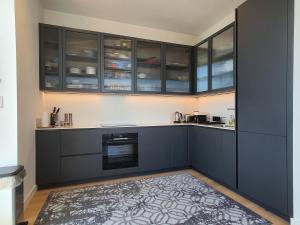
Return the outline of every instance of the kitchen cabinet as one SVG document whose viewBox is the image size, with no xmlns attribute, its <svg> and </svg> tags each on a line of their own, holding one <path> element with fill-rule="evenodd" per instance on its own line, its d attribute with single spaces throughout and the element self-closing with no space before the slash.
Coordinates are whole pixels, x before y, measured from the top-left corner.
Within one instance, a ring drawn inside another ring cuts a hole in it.
<svg viewBox="0 0 300 225">
<path fill-rule="evenodd" d="M 98 61 L 99 61 L 99 53 L 100 37 L 97 33 L 93 32 L 81 31 L 65 29 L 64 32 L 64 90 L 74 91 L 79 90 L 91 92 L 92 91 L 99 92 L 100 86 L 100 69 Z"/>
<path fill-rule="evenodd" d="M 188 140 L 188 128 L 186 127 L 172 127 L 168 129 L 170 130 L 168 135 L 171 154 L 171 167 L 177 168 L 189 166 L 189 161 Z"/>
<path fill-rule="evenodd" d="M 64 156 L 82 155 L 85 154 L 102 153 L 102 137 L 101 133 L 99 129 L 79 129 L 77 130 L 62 130 L 61 133 L 61 155 Z"/>
<path fill-rule="evenodd" d="M 186 47 L 168 44 L 165 47 L 165 64 L 166 76 L 165 85 L 166 93 L 184 93 L 189 94 L 191 91 L 191 47 Z"/>
<path fill-rule="evenodd" d="M 102 154 L 94 154 L 90 155 L 82 155 L 67 157 L 62 157 L 61 160 L 61 181 L 63 182 L 74 181 L 79 181 L 88 179 L 97 178 L 101 177 L 102 173 Z"/>
<path fill-rule="evenodd" d="M 231 24 L 197 45 L 196 45 L 195 49 L 196 53 L 196 72 L 195 83 L 196 87 L 195 89 L 196 93 L 219 92 L 223 91 L 234 90 L 235 82 L 235 30 L 234 32 L 235 25 Z"/>
<path fill-rule="evenodd" d="M 136 92 L 155 93 L 161 93 L 162 91 L 162 44 L 158 42 L 146 41 L 137 40 L 136 52 L 137 56 L 136 63 Z"/>
<path fill-rule="evenodd" d="M 169 137 L 168 139 L 170 128 L 168 127 L 148 127 L 146 128 L 141 128 L 139 134 L 139 154 L 140 166 L 142 171 L 149 171 L 166 169 L 171 167 L 171 151 L 169 143 Z"/>
<path fill-rule="evenodd" d="M 103 40 L 104 43 L 103 46 L 104 51 L 103 56 L 104 60 L 103 85 L 102 90 L 105 92 L 133 92 L 134 88 L 133 86 L 134 82 L 133 73 L 133 41 L 129 38 L 119 36 L 109 35 L 105 34 Z"/>
<path fill-rule="evenodd" d="M 62 41 L 61 43 L 62 37 L 62 30 L 56 27 L 47 25 L 42 25 L 44 26 L 40 26 L 40 75 L 41 73 L 40 80 L 40 89 L 45 90 L 60 90 L 62 87 Z"/>
<path fill-rule="evenodd" d="M 191 61 L 192 61 L 191 46 L 187 46 L 140 39 L 116 35 L 56 26 L 40 24 L 40 90 L 54 91 L 85 92 L 93 92 L 98 93 L 102 92 L 131 94 L 136 93 L 163 94 L 192 94 L 191 84 L 192 80 L 192 76 Z"/>
<path fill-rule="evenodd" d="M 210 128 L 192 127 L 189 131 L 189 147 L 191 162 L 192 167 L 199 171 L 233 188 L 236 188 L 236 154 L 235 133 L 234 131 L 230 131 L 214 129 Z"/>
<path fill-rule="evenodd" d="M 239 190 L 259 202 L 278 211 L 283 214 L 287 214 L 287 169 L 286 152 L 286 138 L 282 137 L 244 132 L 240 132 L 239 137 L 238 171 L 238 179 L 239 181 L 238 186 Z"/>
<path fill-rule="evenodd" d="M 209 41 L 206 41 L 195 48 L 197 48 L 197 57 L 196 80 L 196 92 L 205 92 L 209 90 L 209 73 L 210 69 L 209 64 L 209 50 L 210 45 Z"/>
<path fill-rule="evenodd" d="M 211 74 L 212 72 L 211 89 L 213 90 L 220 89 L 229 88 L 234 86 L 234 30 L 233 26 L 217 35 L 212 38 L 212 63 Z"/>
<path fill-rule="evenodd" d="M 237 10 L 237 59 L 238 63 L 237 74 L 237 92 L 238 158 L 238 187 L 239 191 L 261 203 L 281 215 L 292 216 L 292 167 L 291 128 L 289 124 L 292 124 L 292 95 L 290 90 L 292 86 L 292 56 L 292 32 L 289 27 L 293 27 L 292 10 L 292 1 L 286 0 L 267 0 L 263 1 L 254 0 L 243 3 Z"/>
<path fill-rule="evenodd" d="M 54 131 L 36 131 L 36 181 L 39 186 L 54 184 L 60 182 L 60 132 L 56 130 Z"/>
</svg>

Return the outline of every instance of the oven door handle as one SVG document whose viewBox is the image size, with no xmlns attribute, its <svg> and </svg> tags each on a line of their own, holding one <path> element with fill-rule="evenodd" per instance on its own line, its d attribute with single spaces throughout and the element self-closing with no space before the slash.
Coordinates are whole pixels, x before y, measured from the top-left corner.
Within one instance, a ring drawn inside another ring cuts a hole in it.
<svg viewBox="0 0 300 225">
<path fill-rule="evenodd" d="M 125 140 L 108 140 L 104 142 L 104 145 L 116 145 L 123 144 L 121 145 L 128 144 L 136 144 L 137 142 L 137 140 L 132 139 L 129 139 Z"/>
</svg>

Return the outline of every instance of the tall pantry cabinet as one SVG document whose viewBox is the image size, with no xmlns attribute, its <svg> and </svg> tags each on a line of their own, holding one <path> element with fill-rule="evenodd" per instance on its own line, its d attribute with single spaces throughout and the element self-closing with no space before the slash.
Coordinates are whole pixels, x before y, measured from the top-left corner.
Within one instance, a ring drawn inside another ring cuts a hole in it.
<svg viewBox="0 0 300 225">
<path fill-rule="evenodd" d="M 244 194 L 261 203 L 267 207 L 285 216 L 290 216 L 292 211 L 291 196 L 292 190 L 291 171 L 292 165 L 291 135 L 292 113 L 291 104 L 291 89 L 292 75 L 290 62 L 292 39 L 292 14 L 293 2 L 289 0 L 248 0 L 237 9 L 237 85 L 238 151 L 238 189 Z"/>
</svg>

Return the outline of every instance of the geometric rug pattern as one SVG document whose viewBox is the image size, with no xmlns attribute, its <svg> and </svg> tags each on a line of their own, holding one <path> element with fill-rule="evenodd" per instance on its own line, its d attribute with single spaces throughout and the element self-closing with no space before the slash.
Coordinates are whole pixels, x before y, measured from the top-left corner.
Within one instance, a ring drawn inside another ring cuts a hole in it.
<svg viewBox="0 0 300 225">
<path fill-rule="evenodd" d="M 106 185 L 98 185 L 57 192 L 51 192 L 34 225 L 144 225 L 240 225 L 267 225 L 271 223 L 261 217 L 243 206 L 195 178 L 186 172 L 178 175 L 164 176 L 144 179 Z"/>
</svg>

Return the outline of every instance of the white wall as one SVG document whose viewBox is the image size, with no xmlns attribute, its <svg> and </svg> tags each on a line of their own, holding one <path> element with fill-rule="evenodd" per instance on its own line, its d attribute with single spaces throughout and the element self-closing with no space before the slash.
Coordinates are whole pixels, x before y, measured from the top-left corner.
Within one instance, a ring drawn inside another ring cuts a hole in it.
<svg viewBox="0 0 300 225">
<path fill-rule="evenodd" d="M 0 96 L 4 96 L 4 108 L 0 108 L 0 167 L 2 166 L 17 165 L 17 86 L 16 63 L 16 45 L 15 22 L 15 5 L 13 0 L 2 0 L 0 10 L 1 19 L 0 20 L 0 52 L 1 50 L 0 59 Z"/>
<path fill-rule="evenodd" d="M 27 173 L 24 183 L 24 195 L 27 200 L 35 186 L 35 138 L 36 118 L 38 117 L 42 104 L 41 94 L 39 90 L 39 49 L 38 45 L 39 41 L 38 28 L 40 9 L 40 0 L 16 0 L 16 18 L 17 52 L 17 68 L 18 100 L 18 163 L 24 165 Z"/>
<path fill-rule="evenodd" d="M 156 121 L 163 122 L 170 122 L 174 112 L 178 110 L 186 113 L 190 113 L 195 110 L 199 110 L 215 114 L 223 115 L 228 113 L 227 108 L 234 105 L 234 97 L 224 97 L 226 102 L 219 101 L 214 99 L 215 103 L 209 104 L 206 97 L 201 97 L 199 101 L 200 106 L 193 97 L 170 97 L 130 96 L 90 95 L 77 95 L 45 93 L 43 98 L 44 106 L 44 110 L 50 112 L 53 106 L 58 106 L 62 107 L 62 112 L 72 112 L 74 115 L 74 121 L 78 124 L 98 124 L 101 122 L 118 122 L 123 121 L 130 122 L 152 122 Z M 202 39 L 206 38 L 234 21 L 234 13 L 218 23 L 208 30 L 203 32 L 200 37 L 145 27 L 105 20 L 82 16 L 58 12 L 50 10 L 44 10 L 42 23 L 50 24 L 109 33 L 124 35 L 135 37 L 175 43 L 181 44 L 194 45 Z M 218 108 L 213 104 L 219 104 Z"/>
<path fill-rule="evenodd" d="M 51 93 L 44 93 L 45 110 L 49 112 L 53 109 L 54 106 L 63 108 L 60 114 L 72 112 L 73 114 L 74 125 L 99 125 L 100 123 L 119 122 L 133 122 L 148 123 L 158 122 L 167 123 L 173 121 L 174 113 L 176 110 L 185 113 L 189 113 L 197 109 L 197 99 L 193 97 L 183 97 L 161 96 L 134 96 L 130 95 L 128 96 L 108 95 L 86 94 L 73 94 Z"/>
<path fill-rule="evenodd" d="M 204 40 L 210 36 L 217 32 L 228 25 L 234 22 L 235 20 L 235 14 L 233 11 L 233 13 L 229 15 L 214 25 L 208 29 L 202 32 L 197 39 L 197 43 L 198 43 Z"/>
<path fill-rule="evenodd" d="M 294 189 L 293 187 L 294 193 L 294 218 L 292 221 L 292 225 L 300 225 L 300 175 L 299 177 L 300 171 L 300 138 L 299 140 L 300 132 L 300 121 L 299 117 L 300 113 L 300 66 L 299 61 L 300 63 L 300 2 L 295 0 L 295 10 L 294 41 L 294 83 L 293 92 L 294 90 L 293 99 L 293 140 L 293 181 Z"/>
<path fill-rule="evenodd" d="M 192 112 L 197 100 L 191 97 L 173 97 L 159 96 L 155 97 L 147 96 L 129 96 L 115 95 L 79 94 L 70 94 L 44 93 L 43 101 L 45 110 L 50 112 L 53 106 L 57 106 L 62 108 L 61 116 L 65 112 L 72 112 L 74 115 L 74 123 L 78 125 L 97 125 L 102 122 L 170 122 L 175 111 Z M 43 23 L 96 31 L 130 36 L 135 37 L 190 45 L 194 43 L 197 37 L 195 36 L 178 33 L 145 27 L 105 20 L 53 11 L 49 10 L 44 10 Z"/>
<path fill-rule="evenodd" d="M 42 22 L 47 24 L 58 25 L 68 27 L 88 30 L 128 36 L 140 38 L 150 39 L 159 41 L 190 45 L 194 44 L 198 37 L 196 36 L 185 34 L 168 31 L 146 27 L 117 22 L 113 21 L 95 18 L 77 15 L 65 13 L 49 10 L 44 10 Z"/>
<path fill-rule="evenodd" d="M 230 108 L 235 108 L 235 93 L 226 93 L 224 94 L 208 96 L 203 96 L 198 99 L 198 108 L 199 112 L 207 115 L 211 117 L 212 116 L 219 116 L 224 117 L 227 119 L 224 121 L 228 121 L 228 120 L 232 115 L 234 116 L 235 114 L 233 110 L 227 110 Z"/>
<path fill-rule="evenodd" d="M 15 14 L 15 2 L 11 0 L 1 0 L 0 15 L 1 15 L 0 24 L 0 52 L 1 50 L 0 59 L 0 96 L 4 96 L 4 108 L 0 108 L 0 167 L 15 165 L 17 164 L 17 90 L 16 57 Z M 0 192 L 0 216 L 1 224 L 10 225 L 14 225 L 14 212 L 13 214 L 14 200 L 12 197 L 12 190 L 8 189 L 2 189 Z"/>
</svg>

